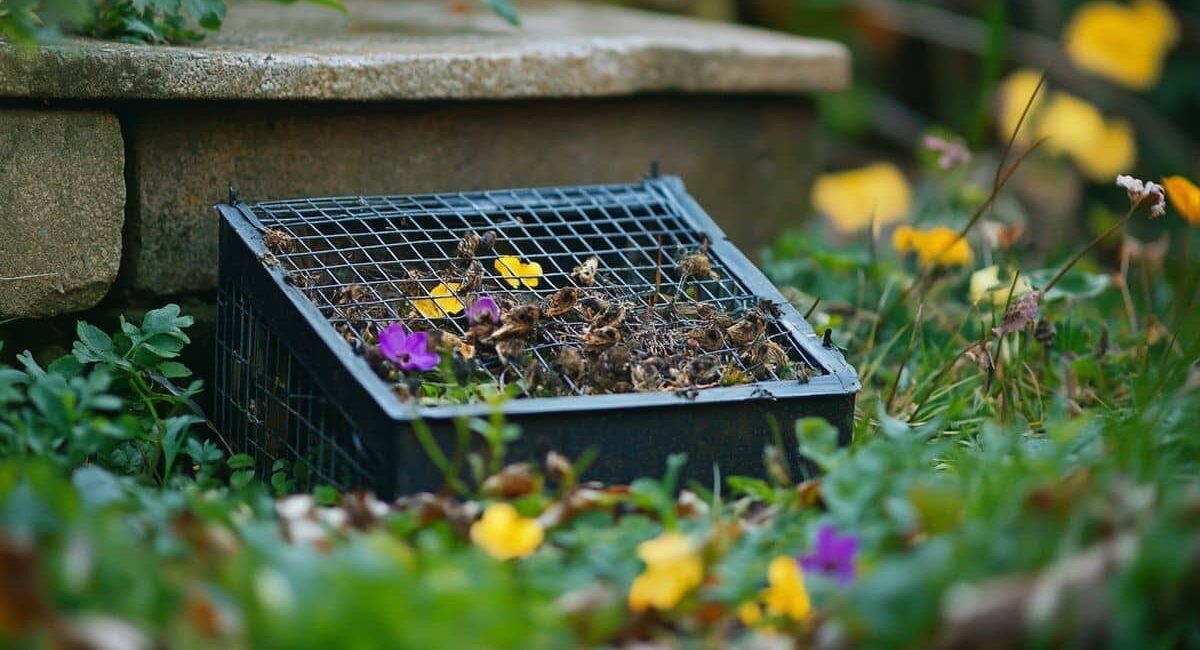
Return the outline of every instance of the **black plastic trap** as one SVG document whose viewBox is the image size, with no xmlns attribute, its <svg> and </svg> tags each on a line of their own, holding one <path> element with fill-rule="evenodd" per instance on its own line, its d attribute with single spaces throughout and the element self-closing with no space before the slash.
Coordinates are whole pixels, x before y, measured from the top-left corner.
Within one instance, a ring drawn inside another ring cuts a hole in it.
<svg viewBox="0 0 1200 650">
<path fill-rule="evenodd" d="M 524 433 L 510 448 L 508 459 L 535 459 L 554 449 L 575 458 L 592 448 L 600 453 L 586 477 L 617 483 L 661 474 L 670 453 L 687 452 L 686 476 L 709 482 L 716 464 L 722 475 L 763 473 L 762 450 L 780 432 L 794 470 L 801 466 L 790 436 L 791 421 L 804 416 L 823 416 L 848 437 L 858 379 L 837 349 L 825 346 L 799 314 L 727 238 L 673 177 L 655 177 L 629 185 L 581 186 L 408 196 L 319 198 L 217 206 L 221 215 L 217 378 L 217 420 L 228 441 L 254 455 L 264 469 L 277 459 L 297 461 L 311 482 L 374 489 L 386 495 L 439 487 L 442 478 L 413 433 L 414 419 L 419 417 L 448 454 L 456 444 L 455 418 L 487 415 L 484 404 L 421 405 L 403 398 L 367 353 L 379 330 L 394 322 L 468 339 L 469 323 L 445 289 L 471 283 L 466 270 L 472 260 L 487 273 L 486 293 L 511 304 L 544 302 L 565 286 L 588 286 L 573 272 L 593 257 L 605 298 L 627 306 L 640 334 L 623 344 L 669 354 L 681 344 L 664 336 L 668 324 L 693 318 L 698 328 L 706 318 L 699 305 L 733 316 L 754 309 L 769 316 L 755 350 L 773 349 L 773 361 L 724 341 L 694 353 L 690 364 L 716 370 L 712 381 L 681 374 L 647 387 L 626 367 L 600 391 L 587 380 L 556 371 L 563 347 L 577 347 L 589 324 L 581 319 L 546 322 L 520 351 L 523 365 L 481 352 L 471 363 L 477 381 L 524 386 L 531 395 L 505 402 L 504 412 Z M 496 258 L 509 255 L 540 263 L 538 283 L 507 282 L 492 271 Z M 496 234 L 464 259 L 461 243 L 465 234 Z M 555 378 L 553 397 L 543 397 L 530 373 Z M 700 251 L 712 267 L 685 273 L 686 258 Z M 724 376 L 738 376 L 739 385 L 722 386 Z"/>
</svg>

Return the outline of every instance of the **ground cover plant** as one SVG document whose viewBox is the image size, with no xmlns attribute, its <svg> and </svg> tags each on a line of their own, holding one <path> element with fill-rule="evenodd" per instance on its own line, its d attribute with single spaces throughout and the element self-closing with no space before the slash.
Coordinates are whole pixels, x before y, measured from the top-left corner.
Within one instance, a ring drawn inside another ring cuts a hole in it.
<svg viewBox="0 0 1200 650">
<path fill-rule="evenodd" d="M 265 476 L 205 427 L 190 398 L 201 387 L 175 388 L 189 372 L 175 361 L 191 322 L 170 305 L 110 335 L 81 322 L 72 354 L 44 366 L 23 354 L 18 367 L 0 370 L 0 639 L 15 647 L 415 647 L 732 646 L 753 647 L 1198 646 L 1200 630 L 1190 606 L 1200 594 L 1200 380 L 1197 299 L 1200 269 L 1185 253 L 1156 255 L 1128 236 L 1111 268 L 1109 244 L 1129 225 L 1172 218 L 1200 221 L 1200 189 L 1181 177 L 1157 184 L 1120 176 L 1121 213 L 1100 224 L 1095 236 L 1042 270 L 1021 265 L 1026 241 L 989 212 L 1015 167 L 1037 153 L 1036 141 L 1004 158 L 985 192 L 960 192 L 969 156 L 944 139 L 925 142 L 931 151 L 954 150 L 950 163 L 934 155 L 926 174 L 951 199 L 884 237 L 874 228 L 833 248 L 818 231 L 783 237 L 767 254 L 766 269 L 853 358 L 863 380 L 851 446 L 838 448 L 835 429 L 820 419 L 781 424 L 777 444 L 763 450 L 764 478 L 714 475 L 712 482 L 677 484 L 684 457 L 674 457 L 662 474 L 619 486 L 584 481 L 588 458 L 507 459 L 504 442 L 519 434 L 498 414 L 469 428 L 491 444 L 446 465 L 445 489 L 385 503 L 364 492 L 340 494 L 327 487 L 291 494 L 306 479 L 281 460 Z M 797 445 L 821 473 L 797 476 L 781 460 L 782 445 Z"/>
</svg>

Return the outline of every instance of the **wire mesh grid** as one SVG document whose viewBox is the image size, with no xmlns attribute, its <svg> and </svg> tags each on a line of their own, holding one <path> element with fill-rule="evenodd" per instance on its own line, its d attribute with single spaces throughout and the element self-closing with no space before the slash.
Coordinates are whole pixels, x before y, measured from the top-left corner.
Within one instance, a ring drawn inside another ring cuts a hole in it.
<svg viewBox="0 0 1200 650">
<path fill-rule="evenodd" d="M 710 255 L 711 272 L 686 277 L 680 265 L 689 255 L 708 249 L 707 237 L 689 224 L 673 197 L 646 183 L 408 196 L 342 197 L 265 202 L 252 206 L 276 261 L 350 343 L 372 342 L 380 329 L 397 320 L 416 330 L 444 331 L 461 337 L 467 333 L 467 319 L 455 311 L 472 297 L 433 293 L 472 284 L 470 263 L 458 252 L 465 234 L 495 232 L 494 246 L 473 256 L 483 276 L 479 292 L 521 303 L 546 300 L 562 287 L 580 285 L 571 273 L 591 257 L 597 258 L 599 272 L 592 290 L 631 306 L 630 317 L 643 325 L 644 340 L 627 342 L 670 355 L 670 343 L 655 336 L 671 319 L 674 327 L 704 327 L 707 318 L 691 306 L 708 305 L 725 314 L 737 314 L 757 305 L 758 299 L 734 277 L 719 258 Z M 797 371 L 812 374 L 820 372 L 780 325 L 769 317 L 763 339 L 773 342 L 789 359 L 781 368 L 725 343 L 705 350 L 699 357 L 736 365 L 742 373 L 759 380 L 791 379 Z M 552 369 L 558 349 L 576 345 L 589 323 L 581 319 L 545 322 L 527 350 L 542 368 Z M 493 271 L 500 255 L 537 262 L 542 269 L 536 283 L 501 277 Z M 493 380 L 505 382 L 505 364 L 482 359 L 481 369 Z M 590 390 L 566 377 L 570 395 Z M 413 307 L 424 300 L 426 314 Z"/>
<path fill-rule="evenodd" d="M 235 283 L 225 283 L 218 292 L 216 419 L 225 438 L 234 448 L 250 455 L 261 472 L 269 476 L 276 460 L 288 460 L 287 474 L 301 485 L 328 484 L 343 488 L 370 483 L 377 472 L 378 456 L 368 453 L 345 414 L 329 399 L 314 380 L 315 375 L 303 365 L 266 323 L 251 299 Z"/>
</svg>

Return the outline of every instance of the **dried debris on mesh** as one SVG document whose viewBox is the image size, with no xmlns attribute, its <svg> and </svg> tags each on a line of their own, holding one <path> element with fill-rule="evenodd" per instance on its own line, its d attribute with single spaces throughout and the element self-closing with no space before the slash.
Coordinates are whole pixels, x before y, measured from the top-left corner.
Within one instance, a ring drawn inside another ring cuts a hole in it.
<svg viewBox="0 0 1200 650">
<path fill-rule="evenodd" d="M 729 311 L 715 302 L 702 299 L 694 284 L 721 279 L 705 247 L 671 254 L 659 251 L 655 288 L 640 296 L 619 280 L 620 269 L 606 269 L 598 256 L 587 256 L 568 273 L 555 273 L 553 283 L 542 276 L 536 257 L 522 258 L 500 252 L 506 248 L 493 230 L 463 234 L 453 259 L 432 270 L 418 260 L 403 268 L 396 264 L 393 276 L 369 285 L 316 282 L 315 274 L 304 268 L 289 268 L 289 281 L 306 292 L 316 305 L 333 304 L 337 312 L 330 318 L 347 342 L 367 358 L 381 377 L 393 382 L 402 398 L 427 395 L 420 390 L 437 373 L 402 373 L 379 352 L 378 333 L 396 321 L 412 331 L 428 331 L 431 344 L 447 360 L 456 384 L 489 383 L 518 386 L 520 396 L 548 396 L 670 391 L 687 395 L 698 389 L 745 384 L 763 380 L 808 379 L 813 369 L 788 351 L 792 343 L 773 322 L 779 315 L 777 306 L 764 300 Z M 272 264 L 289 264 L 295 243 L 283 232 L 269 230 L 264 238 Z M 472 312 L 471 305 L 483 298 L 491 298 L 499 308 L 499 320 Z"/>
</svg>

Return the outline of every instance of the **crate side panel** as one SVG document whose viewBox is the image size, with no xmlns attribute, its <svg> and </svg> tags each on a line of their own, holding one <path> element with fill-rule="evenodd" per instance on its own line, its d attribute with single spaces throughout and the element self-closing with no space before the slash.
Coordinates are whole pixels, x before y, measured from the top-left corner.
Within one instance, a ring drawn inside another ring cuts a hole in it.
<svg viewBox="0 0 1200 650">
<path fill-rule="evenodd" d="M 351 420 L 327 395 L 307 368 L 267 323 L 246 292 L 235 283 L 223 283 L 218 296 L 217 371 L 218 423 L 226 439 L 238 449 L 253 456 L 261 476 L 270 476 L 276 460 L 285 460 L 288 465 L 288 473 L 297 480 L 297 490 L 325 483 L 343 488 L 374 486 L 385 463 L 386 450 L 370 448 Z"/>
</svg>

